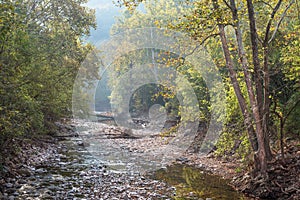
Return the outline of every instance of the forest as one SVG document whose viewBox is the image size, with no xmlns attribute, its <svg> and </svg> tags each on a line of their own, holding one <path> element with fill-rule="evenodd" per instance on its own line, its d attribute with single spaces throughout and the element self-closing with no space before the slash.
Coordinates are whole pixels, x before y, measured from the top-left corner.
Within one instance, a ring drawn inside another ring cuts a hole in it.
<svg viewBox="0 0 300 200">
<path fill-rule="evenodd" d="M 234 174 L 228 179 L 234 179 L 232 185 L 238 190 L 255 197 L 271 199 L 298 199 L 300 195 L 300 125 L 299 121 L 300 111 L 300 3 L 296 0 L 285 1 L 279 0 L 263 1 L 257 0 L 116 0 L 113 4 L 122 8 L 121 14 L 115 18 L 115 22 L 110 30 L 112 49 L 99 47 L 87 40 L 92 29 L 96 29 L 96 19 L 95 10 L 86 6 L 87 0 L 1 0 L 0 9 L 0 130 L 0 184 L 6 185 L 8 177 L 20 175 L 13 169 L 20 165 L 19 155 L 28 144 L 44 149 L 45 140 L 56 152 L 58 148 L 51 146 L 61 138 L 60 132 L 69 131 L 77 125 L 69 125 L 76 117 L 84 119 L 94 111 L 89 102 L 104 101 L 101 93 L 90 93 L 90 89 L 97 86 L 90 80 L 105 80 L 105 90 L 111 92 L 104 100 L 109 101 L 114 112 L 121 115 L 128 112 L 131 118 L 140 120 L 147 125 L 151 107 L 156 104 L 165 109 L 165 123 L 156 125 L 164 127 L 159 136 L 163 138 L 173 137 L 183 129 L 193 129 L 196 134 L 189 148 L 195 155 L 201 151 L 204 142 L 203 138 L 210 128 L 210 122 L 214 120 L 223 122 L 222 128 L 213 131 L 219 131 L 217 141 L 206 145 L 212 162 L 219 160 L 236 164 Z M 129 46 L 135 41 L 138 47 L 153 29 L 157 34 L 166 30 L 169 34 L 178 33 L 184 40 L 169 41 L 161 39 L 160 47 L 156 48 L 151 46 L 140 49 Z M 184 55 L 160 48 L 171 44 L 173 49 L 187 48 L 189 52 Z M 113 51 L 125 52 L 126 47 L 134 49 L 127 54 L 123 54 L 109 63 Z M 150 84 L 143 84 L 140 80 L 141 74 L 147 74 L 150 69 L 154 73 L 149 77 Z M 207 77 L 211 80 L 220 80 L 221 85 L 209 84 Z M 0 199 L 6 191 L 5 187 L 0 186 Z M 134 93 L 126 99 L 127 92 L 135 89 Z M 125 36 L 130 39 L 120 42 L 118 38 Z M 116 127 L 110 130 L 122 132 L 123 128 Z M 154 85 L 153 79 L 162 80 Z M 224 94 L 217 93 L 221 87 Z M 98 71 L 106 68 L 105 74 Z M 208 66 L 198 69 L 204 63 Z M 199 49 L 206 54 L 197 53 Z M 135 134 L 130 139 L 138 138 Z M 157 65 L 164 69 L 152 67 Z M 108 55 L 108 59 L 100 56 Z"/>
</svg>

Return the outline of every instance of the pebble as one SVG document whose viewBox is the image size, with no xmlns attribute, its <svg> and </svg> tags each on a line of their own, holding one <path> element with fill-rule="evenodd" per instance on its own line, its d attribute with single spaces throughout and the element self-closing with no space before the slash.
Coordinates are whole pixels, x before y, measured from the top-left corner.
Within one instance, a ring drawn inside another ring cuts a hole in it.
<svg viewBox="0 0 300 200">
<path fill-rule="evenodd" d="M 154 181 L 144 176 L 140 176 L 136 174 L 116 173 L 111 172 L 107 166 L 99 164 L 97 160 L 91 162 L 96 164 L 94 165 L 84 164 L 82 159 L 85 159 L 84 155 L 80 155 L 77 143 L 70 143 L 55 153 L 49 151 L 50 155 L 46 155 L 47 158 L 44 163 L 39 162 L 37 168 L 27 166 L 19 170 L 22 177 L 17 180 L 15 179 L 7 179 L 5 185 L 4 194 L 0 193 L 0 199 L 4 198 L 9 199 L 37 199 L 133 199 L 148 199 L 155 196 L 155 198 L 161 199 L 168 194 L 172 196 L 174 191 L 165 185 L 158 181 Z M 87 159 L 93 159 L 95 158 L 89 157 Z M 68 150 L 64 151 L 63 149 L 68 148 Z"/>
<path fill-rule="evenodd" d="M 11 183 L 6 183 L 5 186 L 7 188 L 12 188 L 13 186 L 13 184 Z"/>
<path fill-rule="evenodd" d="M 7 198 L 10 200 L 14 200 L 15 198 L 15 196 L 12 196 L 12 195 Z"/>
<path fill-rule="evenodd" d="M 30 170 L 25 168 L 21 168 L 23 169 L 20 169 L 16 172 L 19 174 L 23 176 L 31 176 L 32 174 Z"/>
<path fill-rule="evenodd" d="M 31 159 L 32 165 L 26 166 L 25 171 L 21 171 L 23 176 L 17 180 L 13 179 L 7 181 L 3 193 L 0 193 L 0 200 L 3 195 L 6 199 L 11 197 L 21 199 L 113 199 L 172 199 L 176 194 L 176 188 L 169 186 L 161 181 L 153 180 L 145 175 L 140 175 L 139 171 L 134 171 L 132 167 L 128 172 L 113 172 L 109 165 L 100 164 L 99 160 L 95 159 L 85 150 L 81 146 L 88 146 L 83 142 L 78 140 L 62 140 L 59 146 L 55 146 L 51 149 L 42 152 L 35 158 Z M 142 151 L 138 147 L 142 144 L 137 140 L 125 140 L 124 151 L 131 151 L 137 154 L 145 152 L 152 146 L 152 139 L 144 144 Z M 185 163 L 189 161 L 186 157 L 181 157 L 176 160 Z M 113 149 L 103 149 L 110 157 Z M 189 196 L 194 198 L 195 194 L 191 192 Z M 39 152 L 39 149 L 32 152 Z M 160 143 L 155 143 L 155 145 L 160 145 Z M 205 200 L 211 200 L 210 198 Z"/>
<path fill-rule="evenodd" d="M 40 168 L 34 171 L 37 173 L 46 173 L 48 171 L 46 169 Z"/>
</svg>

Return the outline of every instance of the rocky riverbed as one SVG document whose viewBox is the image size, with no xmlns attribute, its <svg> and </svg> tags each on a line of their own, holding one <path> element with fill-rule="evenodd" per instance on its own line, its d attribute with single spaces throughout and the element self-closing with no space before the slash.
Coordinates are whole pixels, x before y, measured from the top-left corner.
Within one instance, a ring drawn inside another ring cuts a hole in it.
<svg viewBox="0 0 300 200">
<path fill-rule="evenodd" d="M 135 174 L 121 173 L 116 173 L 112 172 L 104 165 L 99 164 L 84 148 L 78 145 L 78 140 L 69 140 L 57 145 L 52 144 L 46 149 L 35 148 L 37 151 L 42 150 L 41 154 L 34 156 L 29 156 L 30 161 L 14 170 L 15 178 L 6 177 L 1 179 L 1 193 L 0 199 L 167 199 L 175 194 L 175 188 L 167 185 L 161 181 L 153 180 L 148 177 Z M 33 152 L 22 152 L 28 154 Z"/>
<path fill-rule="evenodd" d="M 91 122 L 86 123 L 76 121 L 69 125 L 58 124 L 59 132 L 55 140 L 49 137 L 43 137 L 38 140 L 29 142 L 24 140 L 12 141 L 19 144 L 21 150 L 17 155 L 10 157 L 5 162 L 9 164 L 4 167 L 4 174 L 0 179 L 0 199 L 118 199 L 171 199 L 175 197 L 186 199 L 220 199 L 229 199 L 233 196 L 244 199 L 242 195 L 237 193 L 218 177 L 208 176 L 201 170 L 191 168 L 187 168 L 183 165 L 173 168 L 166 167 L 175 162 L 187 164 L 199 159 L 190 154 L 181 153 L 177 155 L 172 152 L 166 152 L 169 148 L 168 143 L 173 137 L 161 137 L 155 132 L 146 132 L 142 130 L 133 131 L 108 125 Z M 154 177 L 153 173 L 159 169 L 159 174 Z M 167 157 L 162 156 L 162 152 L 168 155 Z M 202 167 L 207 167 L 204 161 Z M 169 155 L 175 156 L 172 160 Z M 152 161 L 149 156 L 153 156 Z"/>
</svg>

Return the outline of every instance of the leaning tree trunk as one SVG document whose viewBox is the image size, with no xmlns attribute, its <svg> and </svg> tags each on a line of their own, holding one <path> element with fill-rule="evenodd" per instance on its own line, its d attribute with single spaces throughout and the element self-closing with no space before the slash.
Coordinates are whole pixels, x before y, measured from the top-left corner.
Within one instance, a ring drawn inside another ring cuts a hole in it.
<svg viewBox="0 0 300 200">
<path fill-rule="evenodd" d="M 248 110 L 246 102 L 241 90 L 238 82 L 236 73 L 234 69 L 234 65 L 230 55 L 230 52 L 227 44 L 227 39 L 225 34 L 224 25 L 220 24 L 219 23 L 219 28 L 221 40 L 226 62 L 226 65 L 229 70 L 231 82 L 238 100 L 238 102 L 244 118 L 244 123 L 247 129 L 247 130 L 251 144 L 253 150 L 256 151 L 258 150 L 258 145 L 256 136 L 254 128 L 252 124 L 252 119 Z"/>
<path fill-rule="evenodd" d="M 248 110 L 246 102 L 241 90 L 239 83 L 238 83 L 236 71 L 234 69 L 234 64 L 229 51 L 228 43 L 225 32 L 223 23 L 218 23 L 219 33 L 221 39 L 222 47 L 224 54 L 224 55 L 226 62 L 226 67 L 228 68 L 230 76 L 231 83 L 233 87 L 244 119 L 244 123 L 246 127 L 249 137 L 250 142 L 253 150 L 256 151 L 258 150 L 258 145 L 254 128 L 252 124 L 252 118 Z M 216 0 L 214 0 L 213 3 L 214 9 L 218 9 L 218 5 Z"/>
<path fill-rule="evenodd" d="M 250 138 L 254 138 L 256 134 L 258 144 L 258 148 L 252 148 L 256 150 L 255 154 L 254 159 L 256 170 L 259 170 L 263 175 L 266 174 L 267 166 L 266 152 L 265 143 L 265 136 L 261 120 L 261 113 L 262 111 L 258 102 L 258 96 L 256 96 L 252 87 L 252 81 L 250 76 L 246 58 L 242 43 L 242 37 L 240 29 L 236 29 L 237 39 L 239 50 L 239 56 L 242 63 L 248 95 L 252 111 L 252 115 L 254 119 L 255 125 L 255 134 L 252 133 L 250 129 L 247 129 Z M 247 109 L 247 105 L 243 96 L 241 92 L 240 87 L 236 78 L 236 73 L 233 67 L 234 65 L 230 53 L 223 25 L 221 19 L 217 19 L 218 21 L 218 26 L 220 33 L 221 40 L 227 67 L 229 69 L 231 81 L 244 117 L 244 122 L 247 128 L 252 126 L 251 122 L 252 120 Z M 257 35 L 255 25 L 254 11 L 253 6 L 251 1 L 248 5 L 249 16 L 252 44 L 253 54 L 255 61 L 255 68 L 259 69 L 258 51 L 257 40 Z M 213 5 L 216 12 L 219 8 L 217 0 L 213 0 Z M 233 11 L 233 16 L 236 20 L 238 26 L 238 18 L 236 10 L 232 9 Z M 235 2 L 231 0 L 232 7 L 230 8 L 235 8 Z M 255 81 L 255 85 L 258 85 L 257 78 Z M 256 147 L 251 140 L 252 147 Z"/>
<path fill-rule="evenodd" d="M 267 139 L 265 129 L 264 130 L 262 121 L 263 119 L 262 114 L 264 115 L 266 114 L 263 110 L 261 106 L 262 100 L 260 97 L 262 93 L 258 94 L 257 95 L 257 104 L 255 105 L 256 104 L 251 105 L 256 126 L 256 132 L 258 140 L 258 144 L 259 146 L 258 151 L 256 155 L 256 161 L 255 161 L 258 165 L 259 169 L 262 174 L 266 174 L 267 166 L 267 159 L 266 150 L 269 149 L 269 142 Z M 252 51 L 252 55 L 254 67 L 254 74 L 259 73 L 260 68 L 258 45 L 258 37 L 256 27 L 256 23 L 253 4 L 251 0 L 247 0 L 247 6 L 249 21 L 250 29 L 251 41 Z M 261 84 L 259 80 L 255 80 L 255 85 L 257 85 Z"/>
<path fill-rule="evenodd" d="M 239 19 L 237 10 L 236 5 L 234 0 L 230 0 L 230 3 L 233 21 L 234 21 L 235 31 L 238 49 L 238 54 L 243 70 L 245 83 L 246 83 L 247 90 L 250 101 L 250 103 L 253 110 L 254 105 L 259 107 L 260 106 L 256 102 L 253 86 L 252 79 L 251 81 L 251 76 L 249 72 L 249 68 L 247 59 L 243 44 L 242 37 L 242 31 L 241 31 Z M 256 151 L 258 150 L 257 143 L 257 137 L 255 133 L 255 138 L 256 148 L 252 150 Z"/>
</svg>

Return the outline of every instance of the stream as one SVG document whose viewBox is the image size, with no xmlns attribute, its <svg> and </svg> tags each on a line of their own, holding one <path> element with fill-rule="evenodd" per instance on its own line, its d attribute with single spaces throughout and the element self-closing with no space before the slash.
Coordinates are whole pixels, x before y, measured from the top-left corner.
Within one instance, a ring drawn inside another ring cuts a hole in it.
<svg viewBox="0 0 300 200">
<path fill-rule="evenodd" d="M 81 132 L 80 137 L 74 137 L 61 141 L 56 153 L 51 156 L 50 161 L 30 168 L 28 175 L 15 179 L 12 178 L 5 186 L 5 190 L 2 199 L 110 199 L 201 199 L 248 199 L 236 191 L 229 186 L 227 181 L 196 168 L 181 164 L 175 164 L 171 165 L 156 163 L 162 161 L 159 159 L 150 161 L 144 158 L 150 158 L 136 155 L 147 153 L 151 144 L 155 150 L 158 145 L 162 145 L 165 139 L 156 139 L 159 137 L 133 138 L 125 138 L 117 137 L 111 132 L 117 132 L 112 126 L 95 124 L 86 124 L 80 127 Z"/>
</svg>

